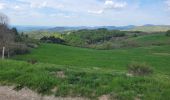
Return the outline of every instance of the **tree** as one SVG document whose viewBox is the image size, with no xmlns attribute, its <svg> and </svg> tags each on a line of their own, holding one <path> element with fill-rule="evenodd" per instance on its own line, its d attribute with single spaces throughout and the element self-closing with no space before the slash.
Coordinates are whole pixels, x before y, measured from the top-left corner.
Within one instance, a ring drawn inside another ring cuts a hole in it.
<svg viewBox="0 0 170 100">
<path fill-rule="evenodd" d="M 5 15 L 1 13 L 0 14 L 0 47 L 2 50 L 2 59 L 4 59 L 6 51 L 7 53 L 8 51 L 8 55 L 9 53 L 10 45 L 13 43 L 15 35 L 14 34 L 8 27 L 8 17 Z"/>
<path fill-rule="evenodd" d="M 1 13 L 0 14 L 0 25 L 5 26 L 7 26 L 9 21 L 7 16 L 5 14 Z"/>
<path fill-rule="evenodd" d="M 16 36 L 20 35 L 19 34 L 16 28 L 15 27 L 11 29 L 12 31 L 12 33 L 13 31 Z"/>
<path fill-rule="evenodd" d="M 166 33 L 166 36 L 170 36 L 170 31 L 169 29 Z"/>
</svg>

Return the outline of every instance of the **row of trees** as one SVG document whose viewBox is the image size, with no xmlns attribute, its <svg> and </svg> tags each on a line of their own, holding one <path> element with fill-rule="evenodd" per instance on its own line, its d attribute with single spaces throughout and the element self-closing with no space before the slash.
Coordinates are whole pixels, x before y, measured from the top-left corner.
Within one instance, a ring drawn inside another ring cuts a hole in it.
<svg viewBox="0 0 170 100">
<path fill-rule="evenodd" d="M 13 31 L 9 29 L 8 25 L 8 21 L 9 21 L 7 16 L 1 13 L 0 16 L 0 47 L 2 50 L 2 58 L 3 60 L 6 52 L 7 50 L 8 53 L 8 57 L 9 55 L 10 49 L 14 41 L 15 35 Z"/>
<path fill-rule="evenodd" d="M 8 17 L 4 14 L 0 13 L 0 51 L 2 51 L 2 53 L 0 53 L 0 54 L 2 57 L 2 59 L 4 59 L 6 55 L 7 56 L 9 57 L 10 55 L 19 54 L 28 53 L 29 51 L 27 43 L 29 42 L 25 43 L 27 40 L 28 42 L 28 36 L 23 34 L 24 33 L 20 34 L 19 34 L 16 28 L 11 28 L 13 29 L 9 28 L 8 21 L 9 23 L 9 21 Z"/>
<path fill-rule="evenodd" d="M 49 43 L 53 43 L 64 44 L 66 42 L 62 39 L 54 36 L 46 37 L 48 36 L 45 36 L 40 39 L 42 42 Z"/>
<path fill-rule="evenodd" d="M 67 44 L 75 46 L 85 47 L 85 46 L 93 44 L 102 43 L 106 41 L 108 41 L 113 38 L 118 37 L 122 37 L 126 36 L 126 33 L 122 31 L 116 30 L 108 30 L 104 28 L 100 28 L 102 29 L 90 30 L 85 30 L 87 29 L 72 32 L 69 34 L 65 34 L 63 35 L 64 39 L 67 43 Z"/>
<path fill-rule="evenodd" d="M 170 36 L 170 31 L 169 29 L 166 33 L 166 36 Z"/>
</svg>

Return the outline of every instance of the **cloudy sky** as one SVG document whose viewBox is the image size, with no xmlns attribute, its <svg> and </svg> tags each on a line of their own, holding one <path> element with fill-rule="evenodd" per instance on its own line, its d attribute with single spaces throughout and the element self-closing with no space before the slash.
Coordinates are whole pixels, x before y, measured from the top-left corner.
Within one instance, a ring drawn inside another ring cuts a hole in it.
<svg viewBox="0 0 170 100">
<path fill-rule="evenodd" d="M 10 23 L 14 25 L 31 25 L 52 26 L 95 26 L 112 25 L 116 26 L 131 25 L 157 24 L 163 24 L 170 25 L 170 0 L 0 0 L 0 12 L 4 13 L 9 16 L 10 19 Z"/>
</svg>

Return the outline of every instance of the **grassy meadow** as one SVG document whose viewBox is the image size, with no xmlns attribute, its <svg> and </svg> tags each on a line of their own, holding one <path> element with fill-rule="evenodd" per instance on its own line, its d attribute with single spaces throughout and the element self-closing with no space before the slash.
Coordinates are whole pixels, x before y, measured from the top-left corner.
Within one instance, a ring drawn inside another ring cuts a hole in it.
<svg viewBox="0 0 170 100">
<path fill-rule="evenodd" d="M 31 54 L 23 55 L 14 57 L 14 59 L 27 61 L 33 59 L 33 60 L 37 60 L 38 62 L 54 64 L 61 65 L 75 66 L 82 67 L 98 67 L 108 69 L 121 70 L 125 70 L 127 65 L 131 63 L 132 62 L 141 62 L 141 63 L 145 62 L 152 66 L 153 66 L 159 71 L 163 70 L 168 72 L 167 68 L 168 69 L 170 65 L 169 61 L 170 59 L 170 50 L 170 46 L 156 46 L 146 47 L 142 47 L 131 49 L 126 49 L 106 50 L 101 50 L 85 49 L 68 46 L 59 45 L 53 44 L 42 44 L 39 48 L 35 49 L 33 49 Z M 160 67 L 163 66 L 165 67 Z"/>
<path fill-rule="evenodd" d="M 43 43 L 37 48 L 32 49 L 30 54 L 20 55 L 14 56 L 13 58 L 6 60 L 0 60 L 0 83 L 3 85 L 14 85 L 17 87 L 14 89 L 18 90 L 24 87 L 27 87 L 42 94 L 49 95 L 54 94 L 52 95 L 58 96 L 65 97 L 69 96 L 76 97 L 78 96 L 96 100 L 103 95 L 109 95 L 111 100 L 169 100 L 170 98 L 169 93 L 170 95 L 170 46 L 167 41 L 169 41 L 170 38 L 163 35 L 159 35 L 149 35 L 130 38 L 129 37 L 129 41 L 137 41 L 144 42 L 148 41 L 153 42 L 159 41 L 166 42 L 166 44 L 162 45 L 155 45 L 145 46 L 134 48 L 130 48 L 107 50 L 98 50 L 83 48 L 74 47 L 56 44 L 51 44 Z M 132 62 L 145 63 L 151 66 L 153 70 L 153 74 L 146 76 L 128 76 L 128 65 L 132 63 Z M 34 64 L 30 63 L 29 60 L 34 60 L 37 62 Z"/>
</svg>

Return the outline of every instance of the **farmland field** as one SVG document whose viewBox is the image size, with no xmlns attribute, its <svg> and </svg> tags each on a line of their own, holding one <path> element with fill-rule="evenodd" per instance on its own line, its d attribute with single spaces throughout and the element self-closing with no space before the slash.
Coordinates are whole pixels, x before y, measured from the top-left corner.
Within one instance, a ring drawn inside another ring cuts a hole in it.
<svg viewBox="0 0 170 100">
<path fill-rule="evenodd" d="M 109 50 L 97 50 L 67 46 L 63 45 L 53 44 L 41 44 L 38 48 L 32 49 L 32 53 L 24 55 L 19 55 L 14 57 L 10 60 L 2 60 L 0 63 L 0 82 L 3 84 L 11 84 L 16 85 L 16 89 L 20 89 L 24 87 L 27 87 L 42 94 L 53 94 L 57 96 L 65 96 L 63 97 L 72 96 L 76 96 L 87 97 L 92 99 L 96 99 L 103 95 L 109 95 L 111 99 L 126 100 L 131 100 L 137 98 L 148 100 L 162 100 L 162 98 L 165 100 L 169 100 L 170 86 L 169 82 L 170 82 L 170 45 L 158 46 L 153 46 L 134 48 L 121 49 Z M 127 76 L 127 66 L 133 62 L 146 63 L 152 67 L 154 71 L 153 75 L 145 76 L 135 76 L 133 77 Z M 29 63 L 30 60 L 34 60 L 38 62 L 34 64 Z"/>
<path fill-rule="evenodd" d="M 169 69 L 170 63 L 169 64 L 170 56 L 170 47 L 169 45 L 163 46 L 158 46 L 142 47 L 130 49 L 126 49 L 106 50 L 101 50 L 85 49 L 67 46 L 52 44 L 43 44 L 38 48 L 33 50 L 31 54 L 16 56 L 15 59 L 22 60 L 32 60 L 30 59 L 38 60 L 38 62 L 54 64 L 61 65 L 75 66 L 82 67 L 97 67 L 109 69 L 120 70 L 126 70 L 127 65 L 132 62 L 139 62 L 143 63 L 144 62 L 149 64 L 150 65 L 155 67 L 157 71 L 161 71 L 163 70 L 169 72 L 167 69 Z M 168 55 L 163 55 L 166 54 Z"/>
</svg>

